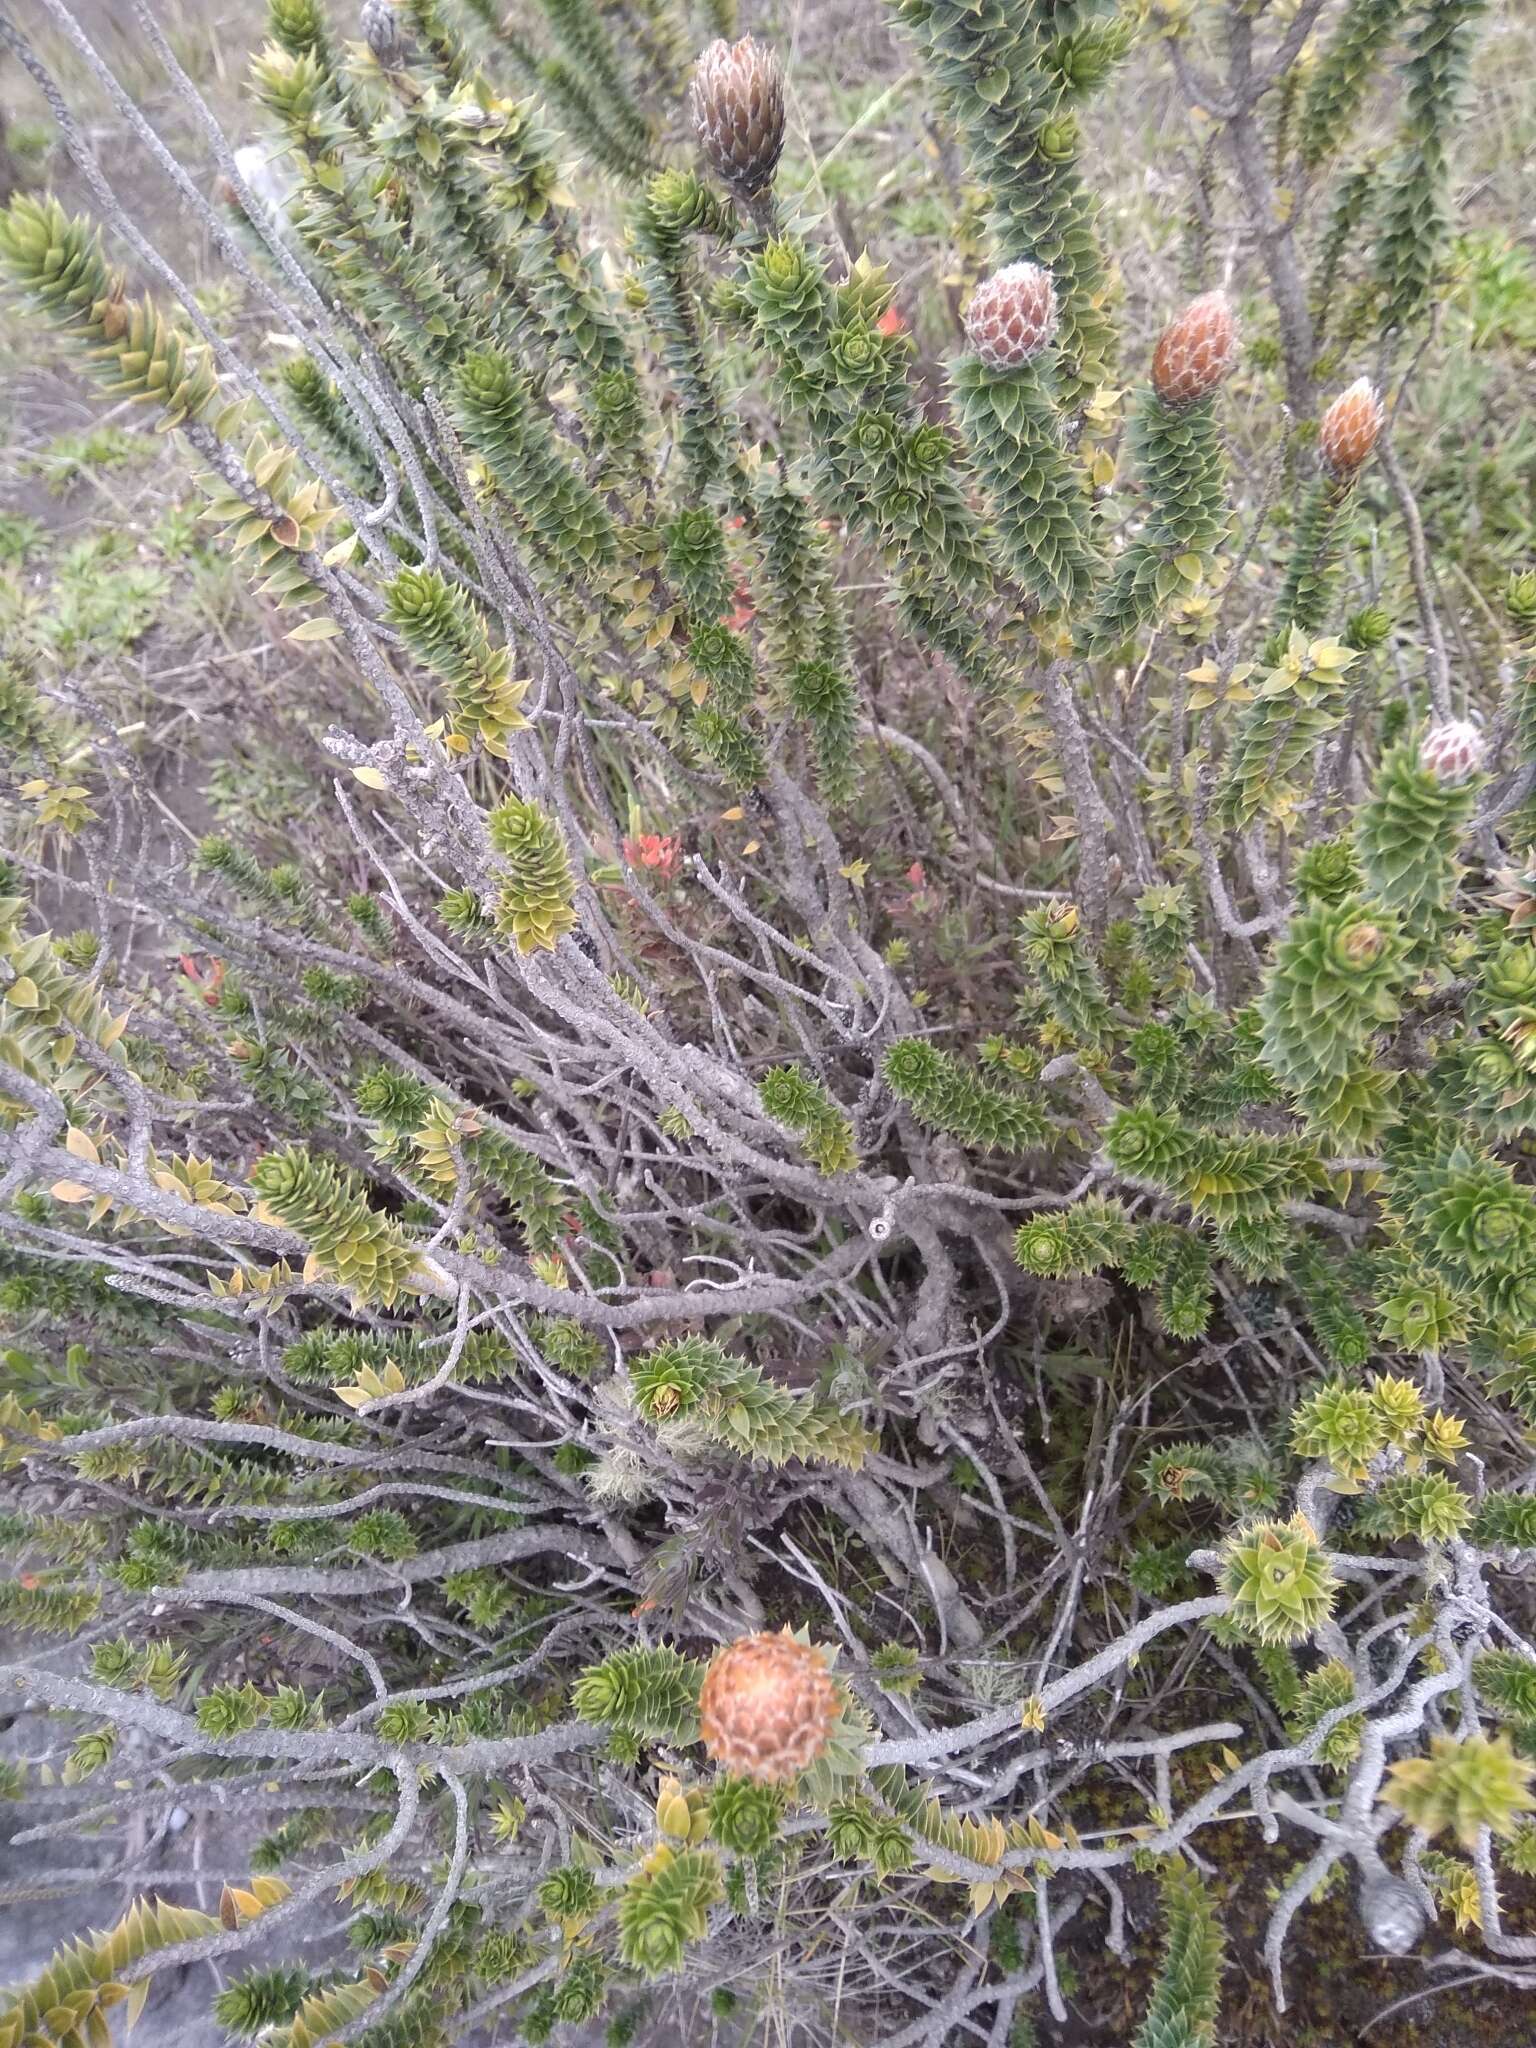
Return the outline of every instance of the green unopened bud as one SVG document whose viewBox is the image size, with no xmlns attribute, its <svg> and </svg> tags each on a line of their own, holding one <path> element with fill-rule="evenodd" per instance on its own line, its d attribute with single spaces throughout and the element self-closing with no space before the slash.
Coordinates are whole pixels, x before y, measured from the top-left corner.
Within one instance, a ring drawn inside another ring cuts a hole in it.
<svg viewBox="0 0 1536 2048">
<path fill-rule="evenodd" d="M 1327 903 L 1339 903 L 1360 886 L 1359 864 L 1352 846 L 1348 840 L 1340 838 L 1320 841 L 1307 848 L 1298 861 L 1295 872 L 1296 886 L 1300 895 Z"/>
<path fill-rule="evenodd" d="M 868 460 L 878 460 L 892 453 L 896 445 L 896 431 L 894 422 L 887 413 L 867 412 L 859 416 L 854 431 L 854 440 L 861 454 Z"/>
<path fill-rule="evenodd" d="M 876 340 L 866 326 L 850 326 L 836 329 L 828 340 L 829 353 L 840 375 L 852 382 L 863 381 L 877 360 L 878 352 Z"/>
<path fill-rule="evenodd" d="M 770 244 L 761 257 L 761 269 L 766 282 L 777 288 L 784 288 L 798 281 L 804 269 L 803 255 L 797 244 L 787 240 L 781 240 Z"/>
<path fill-rule="evenodd" d="M 1517 1064 L 1509 1048 L 1495 1041 L 1484 1041 L 1468 1062 L 1468 1073 L 1475 1083 L 1482 1088 L 1492 1091 L 1506 1088 L 1518 1073 Z"/>
<path fill-rule="evenodd" d="M 1511 573 L 1506 592 L 1506 605 L 1512 620 L 1524 629 L 1536 625 L 1536 568 Z"/>
<path fill-rule="evenodd" d="M 943 470 L 950 456 L 950 441 L 943 428 L 935 423 L 928 423 L 916 430 L 909 439 L 906 450 L 906 459 L 912 471 L 919 475 L 933 475 Z"/>
<path fill-rule="evenodd" d="M 1257 1523 L 1230 1538 L 1224 1552 L 1223 1588 L 1232 1600 L 1232 1618 L 1244 1631 L 1266 1644 L 1296 1643 L 1313 1633 L 1330 1612 L 1337 1581 L 1309 1523 L 1299 1514 L 1289 1524 Z"/>
<path fill-rule="evenodd" d="M 700 218 L 707 205 L 708 195 L 696 176 L 688 171 L 668 170 L 660 173 L 652 180 L 647 192 L 650 211 L 658 224 L 678 232 L 687 232 Z"/>
<path fill-rule="evenodd" d="M 1502 1002 L 1530 1003 L 1536 1000 L 1536 949 L 1524 944 L 1502 946 L 1489 963 L 1484 973 L 1484 986 L 1486 993 Z"/>
<path fill-rule="evenodd" d="M 904 488 L 890 491 L 879 496 L 874 503 L 879 518 L 888 526 L 905 532 L 915 527 L 920 513 L 920 502 L 915 492 Z"/>
<path fill-rule="evenodd" d="M 1392 615 L 1380 604 L 1362 608 L 1350 617 L 1343 635 L 1343 642 L 1351 651 L 1367 652 L 1383 644 L 1392 630 Z"/>
<path fill-rule="evenodd" d="M 269 0 L 268 23 L 273 35 L 284 50 L 293 56 L 326 55 L 327 43 L 323 11 L 314 0 Z"/>
<path fill-rule="evenodd" d="M 1520 1241 L 1524 1233 L 1524 1215 L 1512 1200 L 1490 1202 L 1472 1221 L 1471 1235 L 1477 1249 L 1486 1256 L 1495 1256 L 1511 1245 Z"/>
</svg>

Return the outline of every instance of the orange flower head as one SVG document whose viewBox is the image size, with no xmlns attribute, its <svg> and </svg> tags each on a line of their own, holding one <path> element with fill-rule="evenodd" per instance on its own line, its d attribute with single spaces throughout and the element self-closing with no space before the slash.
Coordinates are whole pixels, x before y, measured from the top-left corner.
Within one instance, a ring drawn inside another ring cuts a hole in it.
<svg viewBox="0 0 1536 2048">
<path fill-rule="evenodd" d="M 1334 399 L 1324 412 L 1319 427 L 1318 450 L 1324 468 L 1335 481 L 1350 482 L 1372 453 L 1382 422 L 1384 408 L 1369 379 L 1362 377 Z"/>
<path fill-rule="evenodd" d="M 1238 343 L 1237 322 L 1225 293 L 1218 291 L 1195 297 L 1165 329 L 1154 352 L 1151 375 L 1155 393 L 1166 407 L 1184 408 L 1210 396 L 1225 381 L 1235 362 Z"/>
<path fill-rule="evenodd" d="M 700 1697 L 700 1726 L 708 1756 L 731 1772 L 766 1784 L 789 1784 L 824 1752 L 839 1710 L 838 1690 L 820 1653 L 786 1631 L 746 1635 L 716 1653 L 706 1673 Z"/>
</svg>

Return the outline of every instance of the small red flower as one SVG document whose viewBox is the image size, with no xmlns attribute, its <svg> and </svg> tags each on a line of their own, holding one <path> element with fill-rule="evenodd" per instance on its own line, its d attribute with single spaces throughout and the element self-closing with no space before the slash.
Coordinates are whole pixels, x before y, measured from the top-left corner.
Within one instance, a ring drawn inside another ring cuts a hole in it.
<svg viewBox="0 0 1536 2048">
<path fill-rule="evenodd" d="M 624 838 L 623 851 L 626 862 L 631 866 L 645 867 L 656 871 L 665 879 L 672 879 L 677 873 L 681 865 L 683 851 L 681 839 L 676 835 L 642 834 L 635 838 Z"/>
<path fill-rule="evenodd" d="M 877 322 L 877 331 L 886 336 L 894 336 L 906 332 L 907 324 L 897 308 L 893 305 L 882 314 Z"/>
<path fill-rule="evenodd" d="M 182 953 L 177 959 L 186 978 L 201 992 L 203 1000 L 207 1006 L 217 1007 L 226 971 L 225 963 L 221 958 L 210 956 L 206 972 L 199 966 L 196 956 Z"/>
</svg>

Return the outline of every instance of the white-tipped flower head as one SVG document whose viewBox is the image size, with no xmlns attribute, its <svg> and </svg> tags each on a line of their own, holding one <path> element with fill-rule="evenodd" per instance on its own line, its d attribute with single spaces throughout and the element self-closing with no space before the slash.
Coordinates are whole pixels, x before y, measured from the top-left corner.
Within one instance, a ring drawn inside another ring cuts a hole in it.
<svg viewBox="0 0 1536 2048">
<path fill-rule="evenodd" d="M 1485 754 L 1485 742 L 1479 729 L 1467 721 L 1453 720 L 1433 728 L 1425 735 L 1420 747 L 1421 766 L 1444 786 L 1458 786 L 1481 769 Z"/>
<path fill-rule="evenodd" d="M 1339 482 L 1350 482 L 1369 457 L 1375 445 L 1383 419 L 1382 403 L 1368 378 L 1361 377 L 1334 399 L 1324 412 L 1319 427 L 1318 443 L 1320 459 L 1328 474 Z"/>
<path fill-rule="evenodd" d="M 1004 267 L 978 287 L 964 315 L 967 344 L 987 368 L 996 371 L 1014 370 L 1037 356 L 1051 341 L 1057 326 L 1057 297 L 1051 275 L 1039 266 L 1024 260 Z"/>
</svg>

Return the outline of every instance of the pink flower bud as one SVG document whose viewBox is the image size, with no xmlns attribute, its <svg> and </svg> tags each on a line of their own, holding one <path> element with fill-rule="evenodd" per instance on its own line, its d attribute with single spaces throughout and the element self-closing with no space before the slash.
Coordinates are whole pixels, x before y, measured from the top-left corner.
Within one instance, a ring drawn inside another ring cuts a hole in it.
<svg viewBox="0 0 1536 2048">
<path fill-rule="evenodd" d="M 1443 786 L 1451 787 L 1461 784 L 1481 769 L 1485 754 L 1485 742 L 1479 729 L 1467 721 L 1452 721 L 1433 728 L 1425 735 L 1420 747 L 1420 765 Z"/>
<path fill-rule="evenodd" d="M 965 313 L 965 334 L 971 348 L 986 367 L 997 372 L 1015 369 L 1037 356 L 1050 341 L 1058 324 L 1055 288 L 1047 270 L 1025 260 L 1006 266 L 978 287 Z"/>
</svg>

